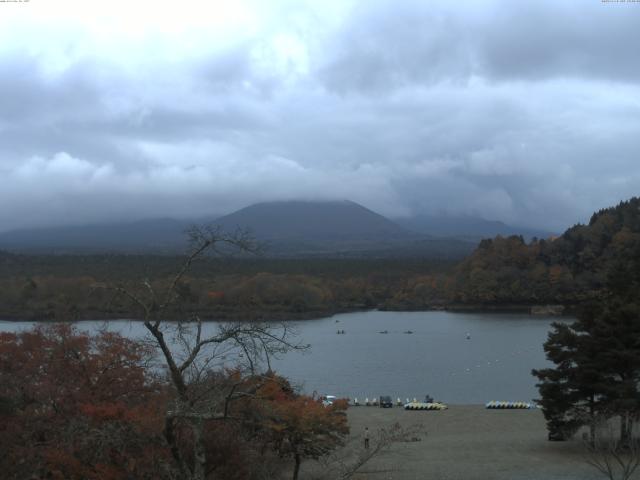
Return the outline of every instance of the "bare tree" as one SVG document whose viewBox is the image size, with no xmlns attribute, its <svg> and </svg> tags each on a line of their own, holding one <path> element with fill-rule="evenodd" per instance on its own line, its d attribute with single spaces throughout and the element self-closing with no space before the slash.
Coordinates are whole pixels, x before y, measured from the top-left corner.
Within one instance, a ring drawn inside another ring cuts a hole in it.
<svg viewBox="0 0 640 480">
<path fill-rule="evenodd" d="M 595 421 L 591 427 L 592 435 L 584 434 L 584 441 L 586 452 L 584 460 L 610 480 L 628 480 L 640 466 L 640 439 L 630 433 L 622 438 L 618 429 L 614 426 L 612 417 L 608 416 Z M 628 421 L 626 427 L 630 428 Z"/>
<path fill-rule="evenodd" d="M 147 278 L 136 288 L 119 285 L 111 287 L 116 296 L 125 296 L 141 311 L 143 322 L 154 346 L 160 350 L 161 363 L 166 369 L 175 393 L 174 399 L 166 413 L 164 435 L 179 471 L 178 479 L 203 480 L 212 476 L 207 471 L 207 457 L 204 436 L 205 422 L 230 419 L 230 405 L 234 400 L 252 395 L 259 387 L 259 382 L 244 382 L 240 375 L 235 382 L 229 375 L 215 375 L 226 367 L 232 367 L 238 372 L 257 376 L 259 367 L 265 364 L 270 371 L 270 357 L 294 349 L 306 348 L 291 341 L 292 333 L 286 324 L 275 325 L 261 322 L 231 323 L 204 324 L 198 314 L 191 314 L 188 319 L 167 322 L 166 317 L 180 300 L 177 289 L 194 262 L 206 255 L 216 254 L 227 255 L 231 252 L 256 252 L 259 248 L 246 232 L 239 231 L 233 234 L 226 234 L 218 228 L 206 227 L 195 227 L 188 231 L 191 249 L 182 266 L 168 284 L 164 292 L 158 292 Z M 189 431 L 189 440 L 185 442 L 182 433 L 185 428 Z"/>
<path fill-rule="evenodd" d="M 359 447 L 350 451 L 341 451 L 334 455 L 319 460 L 322 471 L 315 476 L 315 480 L 335 479 L 346 480 L 353 478 L 356 474 L 360 473 L 365 465 L 369 464 L 371 460 L 379 456 L 397 443 L 419 441 L 418 433 L 424 430 L 422 425 L 415 425 L 408 428 L 403 427 L 398 423 L 396 423 L 387 428 L 381 428 L 374 433 L 370 447 L 366 448 Z M 362 440 L 357 438 L 358 445 L 362 445 Z"/>
</svg>

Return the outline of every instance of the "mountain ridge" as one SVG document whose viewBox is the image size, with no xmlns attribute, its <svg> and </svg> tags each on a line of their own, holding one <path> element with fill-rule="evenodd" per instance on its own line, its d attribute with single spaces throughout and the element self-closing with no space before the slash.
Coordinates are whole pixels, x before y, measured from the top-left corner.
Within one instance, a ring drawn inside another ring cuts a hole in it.
<svg viewBox="0 0 640 480">
<path fill-rule="evenodd" d="M 32 253 L 97 253 L 102 252 L 125 253 L 161 253 L 173 254 L 183 252 L 187 246 L 185 231 L 191 225 L 201 223 L 218 225 L 226 231 L 234 231 L 239 228 L 247 230 L 268 247 L 267 254 L 278 256 L 431 256 L 460 257 L 470 253 L 481 236 L 471 226 L 468 235 L 445 235 L 436 230 L 434 235 L 427 230 L 410 229 L 353 201 L 345 200 L 323 201 L 297 200 L 255 203 L 218 218 L 182 219 L 165 218 L 145 219 L 135 221 L 16 230 L 0 233 L 0 249 Z M 457 226 L 458 231 L 449 229 L 454 233 L 465 232 L 465 226 Z"/>
<path fill-rule="evenodd" d="M 409 230 L 438 237 L 465 237 L 479 241 L 484 238 L 492 238 L 499 235 L 504 236 L 521 235 L 528 240 L 535 238 L 549 238 L 557 233 L 540 229 L 510 225 L 501 221 L 485 219 L 481 217 L 466 215 L 451 216 L 443 215 L 428 215 L 420 214 L 408 217 L 392 218 L 397 224 Z"/>
<path fill-rule="evenodd" d="M 248 225 L 254 236 L 266 240 L 297 239 L 338 239 L 342 240 L 357 239 L 367 239 L 371 234 L 379 239 L 386 239 L 416 237 L 413 233 L 405 230 L 387 218 L 357 203 L 348 200 L 316 202 L 312 201 L 298 200 L 294 201 L 264 202 L 250 205 L 213 221 L 213 223 L 227 229 L 242 228 Z"/>
</svg>

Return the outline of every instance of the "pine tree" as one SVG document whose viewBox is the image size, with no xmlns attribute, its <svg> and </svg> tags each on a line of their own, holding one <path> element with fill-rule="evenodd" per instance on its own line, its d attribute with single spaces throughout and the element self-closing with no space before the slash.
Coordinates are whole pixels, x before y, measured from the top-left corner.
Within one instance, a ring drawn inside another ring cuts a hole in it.
<svg viewBox="0 0 640 480">
<path fill-rule="evenodd" d="M 595 423 L 598 418 L 621 417 L 621 442 L 628 442 L 631 432 L 632 421 L 640 415 L 640 309 L 638 304 L 629 302 L 613 296 L 601 305 L 592 305 L 583 309 L 577 321 L 570 325 L 556 323 L 544 346 L 548 359 L 555 364 L 555 368 L 533 370 L 533 374 L 541 380 L 538 386 L 541 396 L 540 400 L 551 438 L 568 438 L 583 425 L 590 425 L 592 442 L 595 435 Z"/>
<path fill-rule="evenodd" d="M 591 439 L 594 439 L 596 417 L 603 408 L 602 402 L 605 388 L 604 381 L 597 359 L 597 348 L 587 335 L 579 333 L 579 321 L 571 325 L 554 323 L 554 328 L 544 346 L 548 359 L 554 363 L 557 367 L 532 371 L 541 381 L 538 386 L 541 396 L 540 402 L 547 424 L 550 439 L 568 439 L 582 426 L 586 424 L 590 425 Z"/>
<path fill-rule="evenodd" d="M 586 338 L 597 351 L 595 352 L 601 374 L 604 378 L 603 387 L 603 399 L 610 415 L 619 416 L 621 421 L 621 441 L 624 445 L 630 440 L 632 420 L 640 414 L 640 309 L 638 304 L 614 298 L 605 303 L 602 308 L 588 310 L 582 317 L 580 323 L 587 333 Z"/>
</svg>

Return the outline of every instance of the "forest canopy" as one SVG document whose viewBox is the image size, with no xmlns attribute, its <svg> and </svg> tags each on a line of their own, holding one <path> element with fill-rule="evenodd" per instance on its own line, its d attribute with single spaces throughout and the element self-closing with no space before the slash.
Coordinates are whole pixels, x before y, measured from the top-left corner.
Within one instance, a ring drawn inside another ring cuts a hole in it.
<svg viewBox="0 0 640 480">
<path fill-rule="evenodd" d="M 587 300 L 599 299 L 606 295 L 607 282 L 620 266 L 629 269 L 640 267 L 640 198 L 633 198 L 614 207 L 601 210 L 593 214 L 588 225 L 575 225 L 558 238 L 546 239 L 535 239 L 529 243 L 516 236 L 483 240 L 473 254 L 463 261 L 455 270 L 452 280 L 450 301 L 460 303 L 496 304 L 505 303 L 530 304 L 551 303 L 569 305 L 576 305 Z"/>
</svg>

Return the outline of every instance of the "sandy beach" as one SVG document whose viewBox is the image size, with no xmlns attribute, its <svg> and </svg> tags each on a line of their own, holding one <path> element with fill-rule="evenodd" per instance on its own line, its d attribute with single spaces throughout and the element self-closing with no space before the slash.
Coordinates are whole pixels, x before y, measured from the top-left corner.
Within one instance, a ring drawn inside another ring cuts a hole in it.
<svg viewBox="0 0 640 480">
<path fill-rule="evenodd" d="M 374 431 L 379 428 L 390 426 L 397 422 L 406 427 L 421 423 L 424 427 L 417 435 L 421 441 L 397 443 L 366 465 L 354 478 L 358 479 L 389 480 L 585 480 L 606 478 L 585 462 L 581 439 L 564 442 L 548 442 L 543 414 L 538 410 L 487 410 L 481 405 L 453 406 L 444 411 L 406 411 L 401 407 L 386 409 L 374 407 L 351 407 L 348 413 L 351 429 L 348 449 L 360 444 L 365 426 Z"/>
</svg>

